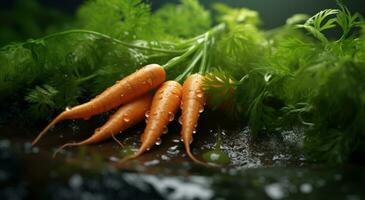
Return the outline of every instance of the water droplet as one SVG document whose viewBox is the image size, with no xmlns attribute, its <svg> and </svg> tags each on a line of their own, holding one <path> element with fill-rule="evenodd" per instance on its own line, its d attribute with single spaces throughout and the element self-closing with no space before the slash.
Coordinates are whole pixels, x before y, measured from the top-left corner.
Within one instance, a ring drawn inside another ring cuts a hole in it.
<svg viewBox="0 0 365 200">
<path fill-rule="evenodd" d="M 192 132 L 193 134 L 197 134 L 195 133 L 197 132 L 195 128 L 194 128 Z"/>
<path fill-rule="evenodd" d="M 119 96 L 124 97 L 124 93 Z"/>
<path fill-rule="evenodd" d="M 181 151 L 178 149 L 178 145 L 173 145 L 175 146 L 172 146 L 167 149 L 167 153 L 170 155 L 176 155 Z"/>
<path fill-rule="evenodd" d="M 161 145 L 162 143 L 162 142 L 161 138 L 157 138 L 156 143 L 155 141 L 155 145 Z"/>
<path fill-rule="evenodd" d="M 151 148 L 146 148 L 146 151 L 149 151 L 150 149 Z"/>
<path fill-rule="evenodd" d="M 196 94 L 197 98 L 202 98 L 203 97 L 203 93 L 199 90 L 199 92 L 198 90 Z"/>
<path fill-rule="evenodd" d="M 148 110 L 147 112 L 146 110 L 145 117 L 148 118 L 149 118 L 150 114 L 150 110 Z"/>
<path fill-rule="evenodd" d="M 178 120 L 179 124 L 182 124 L 182 116 L 180 116 Z"/>
<path fill-rule="evenodd" d="M 201 106 L 199 110 L 199 113 L 202 113 L 204 110 L 204 106 Z"/>
<path fill-rule="evenodd" d="M 64 109 L 67 111 L 70 111 L 71 109 L 72 108 L 68 106 Z"/>
<path fill-rule="evenodd" d="M 151 166 L 159 164 L 161 162 L 158 160 L 150 160 L 152 161 L 148 161 L 144 163 L 144 166 Z"/>
<path fill-rule="evenodd" d="M 174 120 L 174 113 L 170 112 L 168 112 L 169 118 L 169 120 L 170 122 Z"/>
<path fill-rule="evenodd" d="M 130 120 L 129 116 L 125 115 L 123 117 L 123 121 L 125 122 L 129 122 Z"/>
<path fill-rule="evenodd" d="M 161 159 L 166 161 L 170 160 L 170 157 L 169 157 L 165 155 L 161 155 Z"/>
<path fill-rule="evenodd" d="M 172 142 L 177 143 L 181 142 L 180 141 L 179 139 L 173 139 Z"/>
<path fill-rule="evenodd" d="M 183 142 L 184 142 L 184 140 L 181 136 L 180 141 Z"/>
<path fill-rule="evenodd" d="M 162 132 L 162 134 L 167 134 L 168 133 L 168 129 L 167 126 L 165 126 Z"/>
</svg>

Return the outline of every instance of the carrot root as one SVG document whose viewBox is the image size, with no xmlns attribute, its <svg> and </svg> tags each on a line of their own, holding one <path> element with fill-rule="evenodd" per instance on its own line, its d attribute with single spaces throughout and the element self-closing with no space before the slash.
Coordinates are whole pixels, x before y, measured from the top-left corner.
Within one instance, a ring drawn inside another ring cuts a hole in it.
<svg viewBox="0 0 365 200">
<path fill-rule="evenodd" d="M 186 154 L 187 152 L 188 157 L 196 163 L 204 166 L 212 166 L 210 165 L 209 164 L 202 161 L 201 161 L 195 157 L 192 153 L 190 148 L 190 144 L 188 142 L 184 142 L 185 144 Z"/>
<path fill-rule="evenodd" d="M 135 72 L 126 77 L 112 86 L 108 88 L 99 95 L 87 102 L 74 107 L 63 112 L 54 119 L 36 138 L 31 144 L 34 145 L 42 138 L 49 129 L 57 123 L 63 120 L 68 119 L 88 119 L 93 116 L 110 110 L 119 106 L 127 103 L 137 98 L 142 96 L 158 86 L 165 81 L 166 75 L 164 68 L 156 64 L 152 64 L 146 66 Z"/>
<path fill-rule="evenodd" d="M 190 144 L 193 138 L 193 133 L 196 131 L 195 128 L 197 125 L 200 113 L 202 112 L 205 104 L 205 97 L 204 93 L 202 89 L 202 85 L 204 77 L 199 74 L 193 74 L 188 77 L 185 81 L 183 85 L 181 107 L 182 110 L 181 115 L 181 120 L 180 122 L 182 127 L 181 131 L 181 135 L 183 139 L 186 152 L 189 157 L 195 162 L 199 164 L 207 166 L 208 164 L 203 162 L 199 160 L 191 153 Z"/>
<path fill-rule="evenodd" d="M 122 148 L 124 148 L 124 145 L 116 138 L 114 134 L 111 135 L 113 136 L 111 136 L 114 141 Z"/>
<path fill-rule="evenodd" d="M 153 98 L 151 108 L 148 115 L 149 117 L 146 127 L 141 137 L 142 143 L 138 151 L 134 155 L 128 156 L 122 159 L 116 164 L 113 166 L 118 167 L 123 166 L 126 161 L 136 158 L 141 155 L 146 151 L 150 149 L 161 136 L 163 133 L 165 128 L 173 119 L 179 107 L 181 99 L 182 91 L 182 86 L 178 82 L 174 81 L 166 81 L 156 92 Z"/>
<path fill-rule="evenodd" d="M 36 138 L 32 141 L 32 145 L 34 146 L 47 132 L 50 128 L 51 128 L 56 124 L 61 121 L 65 119 L 65 112 L 68 112 L 66 111 L 60 114 L 53 120 L 48 124 L 46 128 L 42 130 Z"/>
<path fill-rule="evenodd" d="M 83 144 L 83 142 L 75 142 L 71 143 L 67 143 L 58 148 L 54 153 L 52 157 L 55 158 L 59 152 L 66 148 L 67 147 L 79 146 Z"/>
</svg>

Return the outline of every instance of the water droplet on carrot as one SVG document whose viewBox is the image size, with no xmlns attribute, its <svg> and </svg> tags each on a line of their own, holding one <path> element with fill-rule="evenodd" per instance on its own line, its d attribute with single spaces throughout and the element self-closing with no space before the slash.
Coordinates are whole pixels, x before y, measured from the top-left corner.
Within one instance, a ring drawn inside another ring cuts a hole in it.
<svg viewBox="0 0 365 200">
<path fill-rule="evenodd" d="M 130 120 L 129 116 L 125 115 L 124 117 L 123 115 L 123 121 L 125 122 L 129 122 Z"/>
<path fill-rule="evenodd" d="M 197 132 L 195 128 L 194 128 L 192 132 L 194 134 Z"/>
<path fill-rule="evenodd" d="M 155 141 L 155 145 L 161 145 L 162 143 L 162 142 L 161 138 L 157 138 L 156 143 Z"/>
<path fill-rule="evenodd" d="M 168 112 L 169 118 L 169 120 L 170 122 L 174 120 L 174 113 L 170 112 Z"/>
<path fill-rule="evenodd" d="M 146 110 L 145 117 L 148 118 L 149 118 L 150 114 L 150 110 L 148 110 L 147 112 Z"/>
<path fill-rule="evenodd" d="M 202 105 L 199 110 L 199 113 L 202 113 L 204 111 L 204 107 Z"/>
<path fill-rule="evenodd" d="M 179 124 L 182 124 L 182 116 L 180 116 L 178 120 Z"/>
<path fill-rule="evenodd" d="M 167 126 L 165 126 L 162 132 L 162 134 L 167 134 L 168 133 L 168 129 Z"/>
<path fill-rule="evenodd" d="M 198 90 L 196 94 L 196 95 L 198 98 L 202 98 L 203 96 L 203 92 L 199 90 Z"/>
<path fill-rule="evenodd" d="M 70 111 L 71 109 L 70 105 L 69 107 L 68 105 L 65 109 L 65 111 Z"/>
</svg>

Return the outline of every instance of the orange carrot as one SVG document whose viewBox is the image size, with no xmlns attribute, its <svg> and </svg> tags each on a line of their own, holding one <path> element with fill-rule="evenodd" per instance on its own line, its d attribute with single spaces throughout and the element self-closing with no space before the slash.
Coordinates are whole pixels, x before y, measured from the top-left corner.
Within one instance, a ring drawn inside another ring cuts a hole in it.
<svg viewBox="0 0 365 200">
<path fill-rule="evenodd" d="M 193 140 L 193 135 L 196 131 L 195 129 L 197 125 L 198 119 L 201 112 L 203 111 L 205 103 L 205 97 L 202 86 L 204 77 L 199 74 L 193 74 L 188 77 L 185 81 L 183 85 L 182 94 L 181 108 L 182 112 L 179 122 L 181 123 L 182 127 L 181 133 L 187 155 L 195 162 L 205 165 L 207 164 L 201 161 L 200 161 L 191 153 L 190 146 Z"/>
<path fill-rule="evenodd" d="M 160 66 L 156 64 L 152 64 L 146 66 L 126 77 L 112 86 L 107 89 L 99 95 L 93 99 L 88 102 L 74 107 L 70 109 L 67 109 L 56 117 L 36 138 L 32 143 L 34 145 L 38 142 L 49 129 L 57 123 L 63 120 L 68 119 L 89 119 L 90 117 L 110 110 L 128 102 L 146 93 L 150 90 L 158 86 L 165 81 L 166 75 L 165 70 Z"/>
<path fill-rule="evenodd" d="M 60 150 L 70 146 L 76 146 L 92 144 L 100 142 L 114 136 L 131 127 L 142 121 L 145 117 L 145 113 L 149 110 L 152 102 L 152 94 L 147 94 L 123 106 L 116 111 L 107 121 L 102 127 L 96 129 L 93 135 L 87 139 L 80 142 L 74 143 L 68 143 L 62 146 L 56 151 L 54 155 L 56 155 Z"/>
<path fill-rule="evenodd" d="M 141 137 L 141 141 L 142 143 L 138 151 L 134 154 L 130 156 L 124 158 L 115 165 L 120 166 L 126 161 L 135 158 L 139 156 L 152 147 L 155 143 L 159 141 L 161 136 L 169 123 L 174 120 L 174 116 L 178 109 L 180 104 L 182 92 L 182 86 L 178 82 L 174 81 L 167 81 L 157 90 L 153 98 L 152 103 L 151 109 L 147 115 L 148 119 L 146 127 Z"/>
</svg>

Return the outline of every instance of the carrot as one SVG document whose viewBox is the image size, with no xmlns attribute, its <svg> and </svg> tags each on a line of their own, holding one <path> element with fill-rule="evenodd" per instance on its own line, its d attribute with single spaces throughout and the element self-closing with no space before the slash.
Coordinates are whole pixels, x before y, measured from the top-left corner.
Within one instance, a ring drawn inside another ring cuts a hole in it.
<svg viewBox="0 0 365 200">
<path fill-rule="evenodd" d="M 49 129 L 57 123 L 63 120 L 68 119 L 89 119 L 90 117 L 110 110 L 128 102 L 146 93 L 150 90 L 158 86 L 165 81 L 166 75 L 165 70 L 160 66 L 156 64 L 152 64 L 146 66 L 126 77 L 112 86 L 107 89 L 99 95 L 94 98 L 88 102 L 74 107 L 70 109 L 67 109 L 56 117 L 35 139 L 32 143 L 34 145 L 38 142 Z"/>
<path fill-rule="evenodd" d="M 181 108 L 182 112 L 179 121 L 182 125 L 181 134 L 183 140 L 187 155 L 195 162 L 200 164 L 207 165 L 207 164 L 199 160 L 191 153 L 190 146 L 193 140 L 193 135 L 196 131 L 195 129 L 197 125 L 198 119 L 200 114 L 203 110 L 206 101 L 202 86 L 203 82 L 204 76 L 197 74 L 193 74 L 188 77 L 185 81 L 183 85 L 182 94 Z"/>
<path fill-rule="evenodd" d="M 141 137 L 142 144 L 136 153 L 130 156 L 124 158 L 116 164 L 117 167 L 122 165 L 126 161 L 135 158 L 139 156 L 150 149 L 160 138 L 169 123 L 174 120 L 174 116 L 178 109 L 180 104 L 182 92 L 182 86 L 178 82 L 174 81 L 167 81 L 157 90 L 154 96 L 152 101 L 152 105 L 150 111 L 148 115 L 148 119 L 146 127 Z"/>
<path fill-rule="evenodd" d="M 145 118 L 145 114 L 150 108 L 152 101 L 153 94 L 147 94 L 123 106 L 116 111 L 107 121 L 102 127 L 96 129 L 93 135 L 87 139 L 80 142 L 74 143 L 67 143 L 62 146 L 55 152 L 54 156 L 61 150 L 67 147 L 72 146 L 77 146 L 84 145 L 93 144 L 97 143 L 114 136 L 131 127 L 140 122 Z"/>
</svg>

